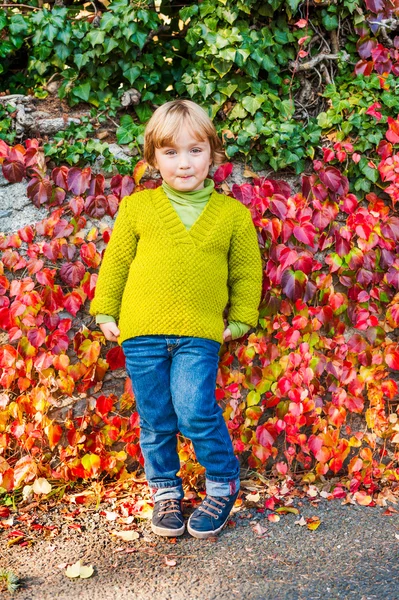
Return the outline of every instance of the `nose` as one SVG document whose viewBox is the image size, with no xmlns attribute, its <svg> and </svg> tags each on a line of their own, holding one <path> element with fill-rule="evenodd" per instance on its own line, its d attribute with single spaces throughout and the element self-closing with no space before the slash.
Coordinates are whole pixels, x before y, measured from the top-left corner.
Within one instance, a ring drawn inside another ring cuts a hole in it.
<svg viewBox="0 0 399 600">
<path fill-rule="evenodd" d="M 184 152 L 180 154 L 179 161 L 179 166 L 180 168 L 185 170 L 190 168 L 190 165 L 189 156 Z"/>
</svg>

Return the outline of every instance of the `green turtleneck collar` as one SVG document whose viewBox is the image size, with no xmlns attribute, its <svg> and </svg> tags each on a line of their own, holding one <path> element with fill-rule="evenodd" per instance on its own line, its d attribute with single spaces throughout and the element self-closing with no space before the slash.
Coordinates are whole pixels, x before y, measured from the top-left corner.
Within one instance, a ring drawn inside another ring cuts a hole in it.
<svg viewBox="0 0 399 600">
<path fill-rule="evenodd" d="M 206 179 L 204 182 L 204 187 L 198 190 L 186 192 L 176 190 L 163 181 L 162 186 L 168 198 L 180 204 L 199 204 L 207 202 L 214 189 L 214 181 L 211 179 Z"/>
</svg>

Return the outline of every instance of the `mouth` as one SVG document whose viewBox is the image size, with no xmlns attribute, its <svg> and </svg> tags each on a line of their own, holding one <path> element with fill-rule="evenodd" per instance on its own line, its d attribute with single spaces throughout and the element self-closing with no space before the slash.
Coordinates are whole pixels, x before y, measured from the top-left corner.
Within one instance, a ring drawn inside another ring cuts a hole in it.
<svg viewBox="0 0 399 600">
<path fill-rule="evenodd" d="M 192 177 L 191 175 L 187 176 L 180 176 L 181 179 L 188 179 Z"/>
</svg>

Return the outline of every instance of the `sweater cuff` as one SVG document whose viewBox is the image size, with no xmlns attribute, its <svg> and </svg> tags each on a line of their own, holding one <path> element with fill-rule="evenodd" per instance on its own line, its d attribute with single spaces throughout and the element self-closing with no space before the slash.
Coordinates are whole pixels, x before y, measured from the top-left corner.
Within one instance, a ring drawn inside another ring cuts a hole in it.
<svg viewBox="0 0 399 600">
<path fill-rule="evenodd" d="M 251 326 L 241 322 L 237 321 L 230 321 L 232 322 L 228 322 L 228 328 L 230 329 L 232 337 L 232 340 L 242 337 L 251 327 Z"/>
<path fill-rule="evenodd" d="M 96 324 L 101 324 L 111 322 L 116 323 L 116 322 L 115 318 L 109 315 L 103 314 L 97 314 L 96 317 Z"/>
</svg>

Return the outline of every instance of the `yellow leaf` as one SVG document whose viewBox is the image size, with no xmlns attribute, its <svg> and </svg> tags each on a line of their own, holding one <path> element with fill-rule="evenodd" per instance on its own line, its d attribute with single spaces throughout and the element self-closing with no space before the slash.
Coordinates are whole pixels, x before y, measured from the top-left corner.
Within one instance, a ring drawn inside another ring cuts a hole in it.
<svg viewBox="0 0 399 600">
<path fill-rule="evenodd" d="M 88 578 L 92 576 L 94 571 L 93 566 L 81 566 L 80 569 L 80 578 L 84 579 Z"/>
<path fill-rule="evenodd" d="M 317 529 L 321 523 L 320 519 L 317 517 L 309 517 L 311 518 L 307 519 L 307 528 L 312 531 Z"/>
<path fill-rule="evenodd" d="M 65 572 L 66 576 L 70 578 L 75 578 L 80 577 L 81 560 L 80 562 L 80 560 L 78 561 L 72 565 L 68 566 L 68 567 Z"/>
<path fill-rule="evenodd" d="M 139 535 L 137 531 L 130 530 L 128 531 L 119 531 L 113 530 L 112 532 L 111 530 L 111 535 L 115 536 L 124 541 L 125 541 L 129 542 L 139 538 Z"/>
<path fill-rule="evenodd" d="M 243 173 L 243 177 L 248 178 L 252 178 L 256 179 L 259 178 L 259 175 L 255 173 L 246 167 L 245 168 Z"/>
<path fill-rule="evenodd" d="M 370 504 L 373 500 L 371 496 L 366 494 L 365 492 L 356 492 L 353 497 L 357 502 L 360 505 L 365 506 L 369 506 Z"/>
<path fill-rule="evenodd" d="M 248 394 L 246 400 L 247 406 L 249 407 L 258 405 L 260 401 L 260 393 L 254 390 L 251 390 Z"/>
<path fill-rule="evenodd" d="M 299 514 L 299 510 L 297 508 L 291 507 L 280 507 L 275 509 L 275 512 L 284 514 L 286 513 Z"/>
</svg>

